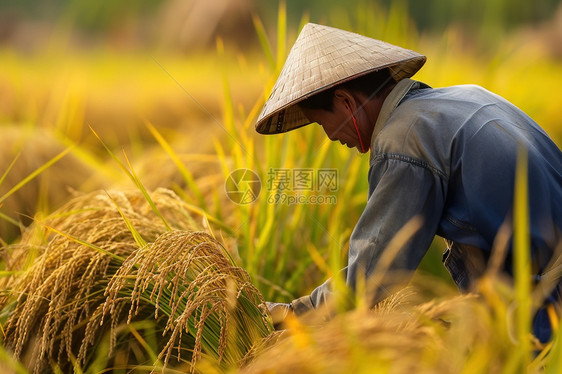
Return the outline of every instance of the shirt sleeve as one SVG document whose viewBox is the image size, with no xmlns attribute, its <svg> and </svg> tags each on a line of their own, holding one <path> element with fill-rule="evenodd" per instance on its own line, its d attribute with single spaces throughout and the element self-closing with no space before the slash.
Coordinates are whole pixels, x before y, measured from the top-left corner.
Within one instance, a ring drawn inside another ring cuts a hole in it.
<svg viewBox="0 0 562 374">
<path fill-rule="evenodd" d="M 441 172 L 422 160 L 395 154 L 387 154 L 374 157 L 369 173 L 370 195 L 366 206 L 350 238 L 348 262 L 348 266 L 343 270 L 347 284 L 352 290 L 356 289 L 357 277 L 365 277 L 366 284 L 373 280 L 374 272 L 390 242 L 402 228 L 414 217 L 420 217 L 423 225 L 415 232 L 407 233 L 409 238 L 405 244 L 395 255 L 384 272 L 386 276 L 379 278 L 377 284 L 368 288 L 370 301 L 373 304 L 388 296 L 393 285 L 407 283 L 412 272 L 416 269 L 429 247 L 436 233 L 445 203 L 446 187 L 446 176 Z M 332 280 L 330 279 L 313 291 L 310 296 L 305 296 L 293 301 L 293 305 L 302 313 L 311 307 L 317 308 L 332 298 L 333 294 Z"/>
</svg>

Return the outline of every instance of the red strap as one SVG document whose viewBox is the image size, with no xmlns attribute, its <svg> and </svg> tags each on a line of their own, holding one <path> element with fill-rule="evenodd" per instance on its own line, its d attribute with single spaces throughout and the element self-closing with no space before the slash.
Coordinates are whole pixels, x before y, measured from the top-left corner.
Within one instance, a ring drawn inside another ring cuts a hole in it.
<svg viewBox="0 0 562 374">
<path fill-rule="evenodd" d="M 359 140 L 362 152 L 364 153 L 366 152 L 366 148 L 364 146 L 361 135 L 359 131 L 358 126 L 356 122 L 356 120 L 351 109 L 347 103 L 347 101 L 345 104 L 347 108 L 350 112 L 352 119 L 352 121 L 356 130 Z"/>
</svg>

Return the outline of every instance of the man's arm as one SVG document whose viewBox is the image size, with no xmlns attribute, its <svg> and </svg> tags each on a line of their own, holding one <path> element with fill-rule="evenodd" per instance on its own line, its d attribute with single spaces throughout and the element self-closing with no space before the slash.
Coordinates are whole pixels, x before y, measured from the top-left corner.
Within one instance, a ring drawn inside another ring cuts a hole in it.
<svg viewBox="0 0 562 374">
<path fill-rule="evenodd" d="M 388 296 L 392 285 L 408 283 L 409 278 L 406 273 L 400 273 L 400 278 L 396 280 L 397 271 L 406 271 L 411 274 L 417 267 L 428 249 L 437 230 L 444 206 L 447 186 L 446 175 L 430 165 L 420 160 L 399 155 L 390 154 L 376 157 L 370 169 L 369 180 L 372 192 L 365 208 L 350 238 L 348 264 L 346 268 L 346 283 L 355 292 L 357 276 L 364 276 L 367 283 L 371 280 L 385 250 L 396 235 L 413 217 L 422 218 L 422 227 L 415 232 L 407 233 L 410 238 L 394 257 L 385 271 L 386 276 L 379 279 L 370 292 L 369 301 L 373 304 Z M 295 314 L 299 315 L 313 308 L 317 308 L 333 297 L 332 281 L 328 280 L 312 292 L 310 296 L 304 296 L 292 302 Z"/>
</svg>

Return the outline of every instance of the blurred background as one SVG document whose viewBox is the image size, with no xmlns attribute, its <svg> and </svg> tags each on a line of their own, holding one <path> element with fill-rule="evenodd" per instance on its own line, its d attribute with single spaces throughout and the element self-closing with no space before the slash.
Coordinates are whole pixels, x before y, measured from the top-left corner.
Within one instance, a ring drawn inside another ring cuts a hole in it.
<svg viewBox="0 0 562 374">
<path fill-rule="evenodd" d="M 435 87 L 471 83 L 480 85 L 507 98 L 534 118 L 560 146 L 562 142 L 561 112 L 562 58 L 562 9 L 561 0 L 370 0 L 310 0 L 288 1 L 226 0 L 140 0 L 134 1 L 86 0 L 0 1 L 0 238 L 7 243 L 15 241 L 29 221 L 58 207 L 77 191 L 126 186 L 131 183 L 107 152 L 107 148 L 122 157 L 122 149 L 146 188 L 168 187 L 221 222 L 236 242 L 232 254 L 250 273 L 268 299 L 286 300 L 309 291 L 345 258 L 346 241 L 365 204 L 367 159 L 359 156 L 350 159 L 349 150 L 337 144 L 327 145 L 319 128 L 311 126 L 279 137 L 256 136 L 252 126 L 302 25 L 309 21 L 342 28 L 409 48 L 428 56 L 428 62 L 415 77 Z M 224 182 L 229 172 L 237 168 L 255 169 L 264 181 L 268 167 L 341 167 L 339 199 L 347 202 L 346 206 L 272 207 L 263 200 L 253 207 L 239 207 L 225 199 Z M 427 270 L 441 274 L 438 248 L 429 254 Z M 50 167 L 41 168 L 63 152 L 67 152 Z"/>
<path fill-rule="evenodd" d="M 108 139 L 138 136 L 135 131 L 146 117 L 160 126 L 187 126 L 187 122 L 208 122 L 208 115 L 184 94 L 168 73 L 204 107 L 212 113 L 219 113 L 222 88 L 218 72 L 222 66 L 230 70 L 232 96 L 237 104 L 251 105 L 262 91 L 272 71 L 265 52 L 260 44 L 254 21 L 260 19 L 275 51 L 279 3 L 275 1 L 241 0 L 154 0 L 124 1 L 94 0 L 47 0 L 39 2 L 25 0 L 0 2 L 0 119 L 2 123 L 30 123 L 43 126 L 59 125 L 73 115 L 76 120 L 99 128 Z M 562 56 L 562 8 L 559 0 L 539 0 L 531 2 L 523 0 L 388 0 L 368 1 L 305 0 L 286 2 L 287 41 L 291 46 L 304 20 L 331 25 L 403 45 L 428 55 L 427 67 L 419 74 L 432 85 L 477 83 L 498 91 L 533 114 L 539 111 L 537 121 L 547 127 L 558 108 L 536 108 L 545 104 L 539 99 L 558 91 L 553 88 L 560 83 L 560 60 Z M 217 58 L 216 39 L 223 38 L 226 55 Z M 71 139 L 79 140 L 85 133 L 79 128 L 72 128 Z M 519 92 L 508 92 L 517 85 Z M 100 127 L 109 127 L 111 135 Z"/>
</svg>

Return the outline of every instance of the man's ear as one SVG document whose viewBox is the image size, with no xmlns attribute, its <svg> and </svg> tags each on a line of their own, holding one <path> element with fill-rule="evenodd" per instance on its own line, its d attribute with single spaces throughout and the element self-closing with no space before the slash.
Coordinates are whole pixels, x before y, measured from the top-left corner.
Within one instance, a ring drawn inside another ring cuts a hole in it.
<svg viewBox="0 0 562 374">
<path fill-rule="evenodd" d="M 339 88 L 334 91 L 333 103 L 335 107 L 342 106 L 342 108 L 346 108 L 353 112 L 357 109 L 357 102 L 351 92 L 343 88 Z"/>
</svg>

